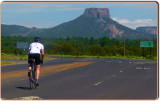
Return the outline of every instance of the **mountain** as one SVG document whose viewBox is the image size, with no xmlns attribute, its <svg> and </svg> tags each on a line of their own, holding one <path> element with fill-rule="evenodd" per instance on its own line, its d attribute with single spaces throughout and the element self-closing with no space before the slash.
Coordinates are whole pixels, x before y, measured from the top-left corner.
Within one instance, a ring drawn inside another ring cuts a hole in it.
<svg viewBox="0 0 160 101">
<path fill-rule="evenodd" d="M 147 37 L 145 33 L 140 33 L 137 31 L 124 26 L 113 20 L 110 17 L 109 9 L 107 8 L 87 8 L 82 15 L 77 18 L 73 20 L 59 25 L 53 28 L 50 28 L 47 33 L 49 33 L 55 36 L 61 37 L 74 36 L 92 37 L 97 37 L 107 36 L 111 38 L 119 38 L 119 40 L 123 36 L 126 38 L 133 39 L 142 38 L 153 39 L 151 38 L 156 37 L 155 35 L 147 34 Z"/>
<path fill-rule="evenodd" d="M 35 27 L 29 28 L 23 26 L 17 25 L 9 25 L 1 24 L 1 35 L 4 36 L 25 36 L 29 37 L 36 36 L 40 36 L 44 35 L 43 29 L 39 29 Z"/>
<path fill-rule="evenodd" d="M 148 33 L 143 33 L 136 30 L 131 29 L 122 25 L 115 21 L 110 18 L 110 13 L 108 8 L 89 8 L 85 9 L 84 13 L 75 19 L 61 24 L 55 27 L 43 29 L 33 28 L 28 28 L 21 26 L 8 30 L 9 32 L 5 31 L 8 29 L 7 26 L 7 25 L 2 25 L 2 36 L 12 35 L 31 36 L 50 37 L 57 37 L 55 38 L 62 37 L 70 37 L 74 36 L 89 37 L 94 37 L 98 38 L 100 37 L 107 36 L 111 38 L 115 38 L 119 39 L 126 38 L 133 39 L 144 38 L 149 39 L 156 38 L 156 35 L 155 35 Z M 10 24 L 8 27 L 10 28 L 11 26 Z M 16 30 L 17 31 L 12 31 L 12 30 Z"/>
<path fill-rule="evenodd" d="M 140 32 L 145 33 L 157 34 L 157 27 L 152 27 L 146 26 L 148 27 L 137 27 L 136 30 Z"/>
<path fill-rule="evenodd" d="M 21 35 L 28 32 L 29 28 L 23 26 L 15 25 L 9 25 L 1 24 L 1 35 L 4 36 L 16 36 Z"/>
</svg>

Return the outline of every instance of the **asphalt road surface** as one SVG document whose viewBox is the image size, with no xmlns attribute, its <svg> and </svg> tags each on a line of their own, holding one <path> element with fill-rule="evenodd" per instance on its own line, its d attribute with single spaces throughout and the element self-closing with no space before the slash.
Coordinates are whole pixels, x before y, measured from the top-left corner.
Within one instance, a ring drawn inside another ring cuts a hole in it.
<svg viewBox="0 0 160 101">
<path fill-rule="evenodd" d="M 142 60 L 120 59 L 104 59 L 70 58 L 64 58 L 62 59 L 57 59 L 43 62 L 45 63 L 41 68 L 41 75 L 39 81 L 40 85 L 38 89 L 30 90 L 29 87 L 29 82 L 27 76 L 27 64 L 4 66 L 2 66 L 1 70 L 2 74 L 1 80 L 2 78 L 1 87 L 2 99 L 50 99 L 54 100 L 59 99 L 99 99 L 157 99 L 157 61 Z"/>
</svg>

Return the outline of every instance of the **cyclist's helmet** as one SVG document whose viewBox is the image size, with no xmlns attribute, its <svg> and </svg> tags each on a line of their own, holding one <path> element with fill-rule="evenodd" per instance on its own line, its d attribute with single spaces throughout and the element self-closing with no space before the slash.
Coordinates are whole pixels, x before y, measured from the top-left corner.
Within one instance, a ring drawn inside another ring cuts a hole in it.
<svg viewBox="0 0 160 101">
<path fill-rule="evenodd" d="M 40 38 L 39 37 L 35 37 L 34 40 L 34 42 L 40 42 Z"/>
</svg>

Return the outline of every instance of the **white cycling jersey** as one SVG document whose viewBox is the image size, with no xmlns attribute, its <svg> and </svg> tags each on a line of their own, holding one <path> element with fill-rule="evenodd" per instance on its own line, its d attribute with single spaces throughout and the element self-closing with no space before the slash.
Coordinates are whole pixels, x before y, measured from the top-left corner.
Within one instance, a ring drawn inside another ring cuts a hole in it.
<svg viewBox="0 0 160 101">
<path fill-rule="evenodd" d="M 29 47 L 30 53 L 31 54 L 35 54 L 36 53 L 40 54 L 40 51 L 45 48 L 44 47 L 41 43 L 36 42 L 32 42 L 34 43 L 31 43 Z"/>
</svg>

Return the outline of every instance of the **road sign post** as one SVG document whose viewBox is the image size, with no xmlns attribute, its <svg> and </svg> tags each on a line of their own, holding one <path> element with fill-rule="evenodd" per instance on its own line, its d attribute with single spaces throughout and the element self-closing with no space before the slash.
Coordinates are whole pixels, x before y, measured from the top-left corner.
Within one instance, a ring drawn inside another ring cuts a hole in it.
<svg viewBox="0 0 160 101">
<path fill-rule="evenodd" d="M 151 58 L 151 46 L 150 48 L 150 60 Z"/>
<path fill-rule="evenodd" d="M 144 46 L 143 49 L 143 60 L 145 56 L 144 55 Z"/>
<path fill-rule="evenodd" d="M 141 41 L 140 43 L 140 47 L 142 47 L 143 49 L 143 58 L 144 56 L 144 49 L 146 47 L 150 47 L 150 60 L 151 58 L 151 47 L 153 47 L 153 41 Z"/>
</svg>

